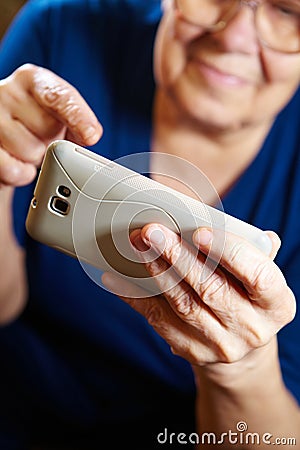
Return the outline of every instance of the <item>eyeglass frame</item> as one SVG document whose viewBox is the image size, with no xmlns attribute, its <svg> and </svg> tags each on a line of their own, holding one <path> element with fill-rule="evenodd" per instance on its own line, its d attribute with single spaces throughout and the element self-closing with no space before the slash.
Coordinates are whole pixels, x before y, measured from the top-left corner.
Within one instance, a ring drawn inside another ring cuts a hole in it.
<svg viewBox="0 0 300 450">
<path fill-rule="evenodd" d="M 268 48 L 276 52 L 287 54 L 300 54 L 300 26 L 299 29 L 299 50 L 281 50 L 274 48 L 263 39 L 260 37 L 258 28 L 257 27 L 256 16 L 258 8 L 265 3 L 268 3 L 269 0 L 233 0 L 232 5 L 237 5 L 236 9 L 232 8 L 232 12 L 228 11 L 229 18 L 226 18 L 226 12 L 224 17 L 219 20 L 216 24 L 210 25 L 203 25 L 199 23 L 194 22 L 185 15 L 183 11 L 183 8 L 178 5 L 179 1 L 175 0 L 175 8 L 182 14 L 183 20 L 192 25 L 203 27 L 206 31 L 210 33 L 214 33 L 225 29 L 230 22 L 236 15 L 243 6 L 247 6 L 253 11 L 254 15 L 254 23 L 257 35 L 259 42 L 263 47 Z M 299 24 L 300 22 L 300 10 L 299 12 Z M 182 0 L 180 0 L 181 4 Z"/>
</svg>

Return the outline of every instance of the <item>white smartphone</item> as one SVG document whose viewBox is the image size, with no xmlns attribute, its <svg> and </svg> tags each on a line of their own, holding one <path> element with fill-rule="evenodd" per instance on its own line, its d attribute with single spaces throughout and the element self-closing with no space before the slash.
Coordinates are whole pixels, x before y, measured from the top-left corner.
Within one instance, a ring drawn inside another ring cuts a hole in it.
<svg viewBox="0 0 300 450">
<path fill-rule="evenodd" d="M 245 238 L 264 253 L 269 254 L 271 249 L 271 241 L 262 230 L 203 203 L 123 166 L 66 140 L 57 140 L 49 145 L 44 158 L 26 220 L 26 230 L 33 239 L 75 257 L 80 261 L 105 271 L 114 271 L 142 285 L 152 291 L 152 282 L 147 271 L 134 251 L 130 242 L 129 235 L 132 230 L 151 222 L 162 223 L 191 243 L 193 231 L 202 225 L 225 231 L 229 231 Z"/>
</svg>

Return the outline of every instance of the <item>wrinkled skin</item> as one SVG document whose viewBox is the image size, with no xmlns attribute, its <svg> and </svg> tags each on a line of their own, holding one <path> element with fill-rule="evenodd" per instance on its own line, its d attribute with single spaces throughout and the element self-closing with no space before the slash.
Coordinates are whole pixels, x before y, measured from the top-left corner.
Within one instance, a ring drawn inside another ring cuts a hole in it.
<svg viewBox="0 0 300 450">
<path fill-rule="evenodd" d="M 175 273 L 172 277 L 169 273 L 159 278 L 159 286 L 163 295 L 153 297 L 137 298 L 142 296 L 141 289 L 118 279 L 118 291 L 123 288 L 124 294 L 123 299 L 146 318 L 155 329 L 170 345 L 174 353 L 181 356 L 194 365 L 204 365 L 217 362 L 228 363 L 240 360 L 250 352 L 269 343 L 277 331 L 293 319 L 295 312 L 295 299 L 278 267 L 273 261 L 281 242 L 275 233 L 268 232 L 273 244 L 272 255 L 267 256 L 243 239 L 227 233 L 219 267 L 201 283 L 199 279 L 211 244 L 211 232 L 207 229 L 200 229 L 194 233 L 193 241 L 195 246 L 182 241 L 178 235 L 161 225 L 152 224 L 132 233 L 131 240 L 138 254 L 143 262 L 143 252 L 150 248 L 159 255 L 154 261 L 144 263 L 148 271 L 154 277 L 162 273 L 172 266 Z M 116 285 L 115 275 L 105 274 L 102 281 L 113 290 Z M 176 274 L 180 276 L 179 282 L 175 286 Z M 196 249 L 201 250 L 197 256 Z"/>
<path fill-rule="evenodd" d="M 102 133 L 102 128 L 94 114 L 76 89 L 68 83 L 50 71 L 30 64 L 26 64 L 18 69 L 10 76 L 0 82 L 0 114 L 1 118 L 0 135 L 0 185 L 13 186 L 25 185 L 32 181 L 36 174 L 36 168 L 40 165 L 47 146 L 52 140 L 63 138 L 69 139 L 83 145 L 92 145 L 98 141 Z"/>
</svg>

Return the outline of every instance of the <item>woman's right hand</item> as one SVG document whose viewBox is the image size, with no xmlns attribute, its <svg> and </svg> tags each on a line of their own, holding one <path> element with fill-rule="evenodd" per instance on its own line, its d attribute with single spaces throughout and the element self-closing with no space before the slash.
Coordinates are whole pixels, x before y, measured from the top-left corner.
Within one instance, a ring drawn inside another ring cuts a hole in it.
<svg viewBox="0 0 300 450">
<path fill-rule="evenodd" d="M 57 139 L 67 139 L 82 145 L 93 145 L 99 140 L 102 134 L 102 127 L 95 115 L 86 102 L 75 88 L 49 70 L 31 64 L 27 64 L 20 67 L 8 77 L 0 82 L 0 186 L 21 186 L 32 182 L 36 175 L 36 170 L 40 165 L 47 147 L 50 142 Z"/>
</svg>

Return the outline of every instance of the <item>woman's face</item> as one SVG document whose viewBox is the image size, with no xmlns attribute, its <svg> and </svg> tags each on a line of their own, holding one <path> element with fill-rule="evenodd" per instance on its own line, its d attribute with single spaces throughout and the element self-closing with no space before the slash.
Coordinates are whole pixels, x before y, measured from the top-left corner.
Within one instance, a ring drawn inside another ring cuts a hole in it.
<svg viewBox="0 0 300 450">
<path fill-rule="evenodd" d="M 209 127 L 223 129 L 237 129 L 245 125 L 253 125 L 272 120 L 292 96 L 299 84 L 300 76 L 300 54 L 283 54 L 261 46 L 258 41 L 254 21 L 254 14 L 251 8 L 244 6 L 223 30 L 213 33 L 207 33 L 201 27 L 185 22 L 171 1 L 166 9 L 158 30 L 155 46 L 154 63 L 157 86 L 170 96 L 177 110 L 192 120 Z"/>
</svg>

